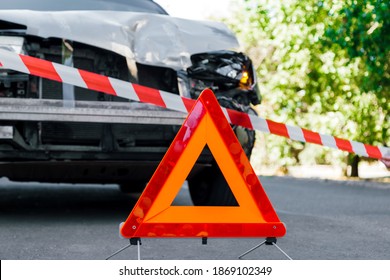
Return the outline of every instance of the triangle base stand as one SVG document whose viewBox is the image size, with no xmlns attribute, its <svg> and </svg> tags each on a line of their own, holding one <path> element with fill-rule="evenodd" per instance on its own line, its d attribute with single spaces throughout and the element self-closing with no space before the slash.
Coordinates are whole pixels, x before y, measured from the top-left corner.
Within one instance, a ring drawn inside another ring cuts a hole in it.
<svg viewBox="0 0 390 280">
<path fill-rule="evenodd" d="M 138 260 L 141 260 L 140 247 L 141 244 L 142 246 L 141 239 L 139 238 L 133 238 L 129 239 L 130 244 L 120 249 L 105 259 L 107 260 L 111 259 L 111 258 L 120 253 L 126 249 L 132 246 L 137 246 L 138 248 Z"/>
<path fill-rule="evenodd" d="M 266 245 L 272 245 L 274 246 L 290 260 L 294 260 L 281 249 L 276 243 L 277 239 L 274 237 L 267 237 L 266 240 L 252 248 L 244 253 L 237 258 L 240 259 L 241 259 L 248 254 L 265 244 Z"/>
<path fill-rule="evenodd" d="M 280 252 L 290 260 L 293 260 L 290 256 L 281 249 L 276 243 L 277 239 L 273 237 L 267 237 L 266 240 L 247 251 L 239 256 L 238 259 L 241 259 L 248 254 L 257 249 L 263 245 L 272 245 L 276 247 Z M 138 260 L 141 260 L 140 249 L 140 245 L 142 245 L 141 240 L 141 238 L 130 238 L 129 240 L 130 244 L 127 245 L 117 251 L 105 259 L 107 260 L 111 259 L 111 258 L 120 253 L 126 249 L 132 246 L 137 246 L 138 250 Z M 206 245 L 207 243 L 207 238 L 202 238 L 202 245 Z"/>
</svg>

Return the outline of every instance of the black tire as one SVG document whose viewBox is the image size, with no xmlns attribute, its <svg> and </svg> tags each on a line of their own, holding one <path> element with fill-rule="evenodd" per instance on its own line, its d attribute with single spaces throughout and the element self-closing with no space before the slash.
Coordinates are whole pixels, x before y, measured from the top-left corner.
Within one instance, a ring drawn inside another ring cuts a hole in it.
<svg viewBox="0 0 390 280">
<path fill-rule="evenodd" d="M 219 168 L 214 163 L 213 167 L 204 169 L 195 176 L 192 179 L 188 180 L 189 189 L 192 201 L 195 206 L 237 206 L 238 204 L 231 190 Z"/>
<path fill-rule="evenodd" d="M 238 204 L 233 194 L 222 173 L 215 162 L 212 167 L 203 170 L 197 174 L 192 178 L 188 180 L 189 189 L 192 201 L 197 206 L 237 206 Z M 238 126 L 233 125 L 232 128 L 236 135 L 247 157 L 250 158 L 255 142 L 255 131 Z M 245 106 L 240 104 L 234 99 L 223 96 L 218 96 L 219 103 L 224 107 L 256 115 L 256 112 L 249 106 Z"/>
</svg>

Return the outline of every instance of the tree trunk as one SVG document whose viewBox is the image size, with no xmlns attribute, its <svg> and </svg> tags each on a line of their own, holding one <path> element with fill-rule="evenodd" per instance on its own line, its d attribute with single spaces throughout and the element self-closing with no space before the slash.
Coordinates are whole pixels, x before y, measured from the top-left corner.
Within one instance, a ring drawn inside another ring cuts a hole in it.
<svg viewBox="0 0 390 280">
<path fill-rule="evenodd" d="M 350 177 L 359 177 L 359 173 L 358 166 L 360 159 L 360 157 L 356 155 L 355 155 L 351 158 L 353 159 L 349 162 L 351 162 L 350 166 L 351 164 L 351 172 Z"/>
</svg>

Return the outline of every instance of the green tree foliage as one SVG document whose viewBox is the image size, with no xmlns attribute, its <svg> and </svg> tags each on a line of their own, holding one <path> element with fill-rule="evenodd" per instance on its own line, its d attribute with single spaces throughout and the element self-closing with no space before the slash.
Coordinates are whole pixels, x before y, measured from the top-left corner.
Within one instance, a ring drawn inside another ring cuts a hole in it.
<svg viewBox="0 0 390 280">
<path fill-rule="evenodd" d="M 389 144 L 389 105 L 387 101 L 389 95 L 388 80 L 389 44 L 388 39 L 389 29 L 387 17 L 389 4 L 383 1 L 363 1 L 361 5 L 354 1 L 333 0 L 329 1 L 309 0 L 305 1 L 293 0 L 235 0 L 237 13 L 235 17 L 226 20 L 228 24 L 238 36 L 245 51 L 253 59 L 257 69 L 259 86 L 264 100 L 259 113 L 263 117 L 306 128 L 323 133 L 372 144 Z M 282 138 L 265 136 L 267 139 L 268 159 L 272 158 L 286 165 L 297 163 L 335 163 L 335 158 L 341 159 L 345 154 L 307 144 L 294 142 Z"/>
<path fill-rule="evenodd" d="M 371 0 L 357 1 L 344 1 L 344 5 L 339 9 L 332 11 L 331 16 L 336 20 L 330 21 L 325 33 L 324 44 L 330 46 L 337 47 L 346 50 L 349 62 L 358 62 L 360 73 L 356 82 L 360 87 L 363 92 L 371 92 L 377 95 L 380 111 L 381 109 L 386 117 L 382 132 L 384 140 L 389 137 L 390 122 L 389 115 L 390 104 L 388 100 L 390 96 L 390 71 L 389 67 L 390 57 L 390 2 L 381 0 L 375 1 Z"/>
</svg>

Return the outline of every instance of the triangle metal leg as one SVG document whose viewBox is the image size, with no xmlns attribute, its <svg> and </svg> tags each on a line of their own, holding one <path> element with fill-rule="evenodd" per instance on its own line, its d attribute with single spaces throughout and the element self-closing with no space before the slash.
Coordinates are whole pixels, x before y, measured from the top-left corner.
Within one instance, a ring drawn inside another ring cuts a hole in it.
<svg viewBox="0 0 390 280">
<path fill-rule="evenodd" d="M 266 241 L 263 241 L 263 242 L 252 248 L 244 253 L 237 258 L 241 259 L 246 255 L 260 247 L 266 243 Z"/>
<path fill-rule="evenodd" d="M 276 243 L 276 238 L 266 238 L 266 240 L 252 248 L 241 255 L 237 258 L 241 259 L 248 254 L 265 244 L 268 245 L 272 245 L 274 246 L 290 260 L 293 260 L 290 256 L 281 249 Z"/>
<path fill-rule="evenodd" d="M 127 245 L 117 251 L 105 259 L 105 260 L 109 260 L 110 259 L 116 255 L 120 253 L 126 249 L 132 246 L 137 245 L 138 249 L 138 260 L 141 260 L 140 247 L 141 244 L 142 246 L 141 239 L 139 238 L 133 238 L 129 239 L 130 244 Z"/>
<path fill-rule="evenodd" d="M 290 256 L 281 249 L 277 244 L 273 242 L 273 245 L 276 246 L 277 249 L 279 249 L 279 251 L 285 255 L 289 260 L 293 260 Z"/>
</svg>

